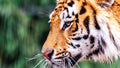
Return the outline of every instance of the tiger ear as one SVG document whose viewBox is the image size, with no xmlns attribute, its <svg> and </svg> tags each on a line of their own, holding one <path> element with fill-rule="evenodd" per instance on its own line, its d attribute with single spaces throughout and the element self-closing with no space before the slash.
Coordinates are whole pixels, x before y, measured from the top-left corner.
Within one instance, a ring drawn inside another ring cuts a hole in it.
<svg viewBox="0 0 120 68">
<path fill-rule="evenodd" d="M 99 6 L 103 8 L 110 7 L 114 2 L 114 0 L 96 0 L 96 2 Z"/>
</svg>

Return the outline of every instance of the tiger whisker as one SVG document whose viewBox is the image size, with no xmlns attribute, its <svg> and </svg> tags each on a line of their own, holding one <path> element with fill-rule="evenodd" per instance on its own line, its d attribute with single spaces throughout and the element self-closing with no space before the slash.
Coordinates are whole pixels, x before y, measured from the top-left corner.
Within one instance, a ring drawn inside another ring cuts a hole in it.
<svg viewBox="0 0 120 68">
<path fill-rule="evenodd" d="M 67 63 L 68 67 L 69 68 L 70 66 L 70 64 L 68 58 L 66 58 Z"/>
<path fill-rule="evenodd" d="M 63 68 L 65 68 L 65 59 L 62 59 L 63 64 Z"/>
<path fill-rule="evenodd" d="M 47 66 L 49 66 L 47 63 L 46 68 L 50 68 Z"/>
<path fill-rule="evenodd" d="M 41 64 L 42 67 L 44 68 L 44 67 L 46 63 L 44 60 Z"/>
<path fill-rule="evenodd" d="M 45 59 L 43 59 L 37 63 L 33 68 L 36 68 L 41 62 L 45 61 Z"/>
<path fill-rule="evenodd" d="M 31 58 L 26 58 L 28 62 L 29 61 L 30 61 L 38 58 L 42 56 L 41 54 L 38 54 L 33 57 Z"/>
<path fill-rule="evenodd" d="M 79 64 L 77 63 L 76 62 L 77 67 L 80 68 Z"/>
<path fill-rule="evenodd" d="M 45 61 L 44 68 L 47 68 L 47 63 Z"/>
<path fill-rule="evenodd" d="M 72 61 L 68 58 L 71 64 L 72 67 L 73 65 Z"/>
<path fill-rule="evenodd" d="M 77 62 L 75 60 L 75 58 L 71 58 L 70 56 L 71 60 L 73 60 L 73 62 Z M 76 63 L 77 67 L 79 68 L 81 67 L 77 64 L 79 63 Z"/>
<path fill-rule="evenodd" d="M 48 68 L 52 68 L 51 67 L 48 63 L 47 66 Z"/>
<path fill-rule="evenodd" d="M 77 67 L 80 68 L 79 64 L 77 63 L 76 62 Z M 76 61 L 74 59 L 73 57 L 73 61 Z"/>
<path fill-rule="evenodd" d="M 50 68 L 50 65 L 48 63 L 46 68 Z"/>
<path fill-rule="evenodd" d="M 70 63 L 69 64 L 70 68 L 72 67 L 72 63 L 70 59 L 68 58 L 67 58 Z"/>
</svg>

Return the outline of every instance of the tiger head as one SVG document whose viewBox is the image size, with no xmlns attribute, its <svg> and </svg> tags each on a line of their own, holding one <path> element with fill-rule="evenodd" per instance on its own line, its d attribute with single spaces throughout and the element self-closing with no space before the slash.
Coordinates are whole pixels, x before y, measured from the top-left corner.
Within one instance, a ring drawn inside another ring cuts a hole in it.
<svg viewBox="0 0 120 68">
<path fill-rule="evenodd" d="M 50 16 L 50 31 L 46 41 L 43 46 L 42 49 L 42 53 L 43 55 L 46 59 L 48 63 L 49 64 L 54 68 L 70 68 L 74 67 L 77 62 L 85 60 L 91 60 L 103 62 L 109 62 L 118 57 L 120 52 L 120 27 L 118 21 L 115 19 L 113 14 L 111 8 L 115 2 L 114 0 L 57 0 L 57 4 L 56 7 Z"/>
</svg>

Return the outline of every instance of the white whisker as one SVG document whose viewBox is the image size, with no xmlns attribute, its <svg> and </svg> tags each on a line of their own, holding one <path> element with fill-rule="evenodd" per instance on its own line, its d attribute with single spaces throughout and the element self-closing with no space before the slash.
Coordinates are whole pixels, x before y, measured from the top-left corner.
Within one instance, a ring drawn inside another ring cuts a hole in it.
<svg viewBox="0 0 120 68">
<path fill-rule="evenodd" d="M 77 63 L 76 62 L 77 67 L 80 68 L 79 64 Z"/>
<path fill-rule="evenodd" d="M 49 68 L 47 63 L 46 68 Z"/>
<path fill-rule="evenodd" d="M 71 58 L 70 56 L 71 60 L 73 60 L 73 62 L 77 62 L 75 60 L 75 58 Z M 79 63 L 76 63 L 77 67 L 79 68 L 81 67 L 77 64 Z"/>
<path fill-rule="evenodd" d="M 61 63 L 63 64 L 62 67 L 63 68 L 64 68 L 64 59 L 62 59 Z"/>
<path fill-rule="evenodd" d="M 72 67 L 73 63 L 72 62 L 69 58 L 69 60 L 71 64 Z"/>
<path fill-rule="evenodd" d="M 44 59 L 40 61 L 33 67 L 35 68 L 42 62 L 46 60 Z"/>
<path fill-rule="evenodd" d="M 28 62 L 29 61 L 30 61 L 38 58 L 42 56 L 41 54 L 38 54 L 36 55 L 32 58 L 26 58 Z"/>
<path fill-rule="evenodd" d="M 65 60 L 64 58 L 64 68 L 65 68 L 66 65 Z"/>
<path fill-rule="evenodd" d="M 48 63 L 47 66 L 48 68 L 52 68 L 51 67 Z"/>
<path fill-rule="evenodd" d="M 80 68 L 79 64 L 77 63 L 76 62 L 77 67 Z"/>
<path fill-rule="evenodd" d="M 43 68 L 46 62 L 44 60 L 41 64 L 41 65 Z"/>
<path fill-rule="evenodd" d="M 47 62 L 47 68 L 50 68 L 50 66 Z"/>
<path fill-rule="evenodd" d="M 68 58 L 67 57 L 69 67 L 71 68 L 72 66 L 71 67 L 72 63 L 71 60 Z"/>
<path fill-rule="evenodd" d="M 47 64 L 46 61 L 43 68 L 47 68 Z"/>
</svg>

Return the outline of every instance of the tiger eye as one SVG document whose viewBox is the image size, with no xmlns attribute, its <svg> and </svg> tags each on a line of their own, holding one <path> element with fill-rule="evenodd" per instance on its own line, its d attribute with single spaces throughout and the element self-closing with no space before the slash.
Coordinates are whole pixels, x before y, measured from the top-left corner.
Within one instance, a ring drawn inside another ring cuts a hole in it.
<svg viewBox="0 0 120 68">
<path fill-rule="evenodd" d="M 66 22 L 66 26 L 70 26 L 71 24 L 71 22 Z"/>
<path fill-rule="evenodd" d="M 69 27 L 73 21 L 66 21 L 65 23 L 66 27 Z"/>
</svg>

